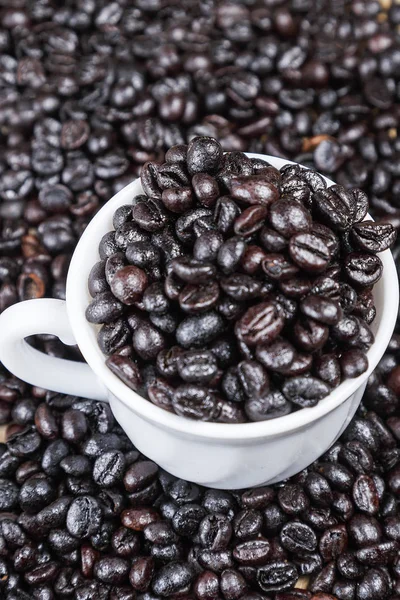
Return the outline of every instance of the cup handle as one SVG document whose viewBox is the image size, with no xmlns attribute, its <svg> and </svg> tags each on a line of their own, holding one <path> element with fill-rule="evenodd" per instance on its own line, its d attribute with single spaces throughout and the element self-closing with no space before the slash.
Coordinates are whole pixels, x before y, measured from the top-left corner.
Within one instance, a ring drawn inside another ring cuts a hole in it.
<svg viewBox="0 0 400 600">
<path fill-rule="evenodd" d="M 101 401 L 108 402 L 108 396 L 106 388 L 87 364 L 49 356 L 37 350 L 28 344 L 24 338 L 36 334 L 49 334 L 56 335 L 65 344 L 72 345 L 76 343 L 71 329 L 67 313 L 65 301 L 54 299 L 33 299 L 15 304 L 4 311 L 0 316 L 0 360 L 6 368 L 19 378 L 33 385 L 54 391 Z"/>
</svg>

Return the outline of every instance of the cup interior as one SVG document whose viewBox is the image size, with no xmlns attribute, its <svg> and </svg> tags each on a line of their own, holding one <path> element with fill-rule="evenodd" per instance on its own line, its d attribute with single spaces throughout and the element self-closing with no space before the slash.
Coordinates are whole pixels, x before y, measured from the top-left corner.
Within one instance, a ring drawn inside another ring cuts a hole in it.
<svg viewBox="0 0 400 600">
<path fill-rule="evenodd" d="M 90 271 L 93 265 L 99 260 L 98 245 L 103 235 L 113 229 L 113 216 L 116 209 L 125 204 L 130 204 L 136 195 L 143 193 L 140 179 L 136 179 L 111 198 L 91 221 L 79 241 L 71 261 L 67 282 L 67 310 L 76 341 L 85 359 L 112 394 L 124 402 L 132 411 L 151 421 L 156 422 L 162 427 L 175 430 L 184 435 L 194 435 L 207 438 L 228 439 L 248 439 L 278 435 L 284 432 L 298 429 L 328 413 L 347 399 L 369 376 L 383 355 L 394 329 L 398 312 L 399 294 L 397 272 L 391 252 L 387 250 L 379 254 L 384 266 L 382 279 L 374 286 L 374 297 L 377 313 L 371 328 L 375 336 L 375 341 L 367 353 L 369 364 L 368 370 L 357 378 L 346 380 L 342 383 L 314 407 L 301 409 L 282 417 L 265 421 L 240 424 L 227 424 L 192 421 L 168 412 L 156 406 L 129 388 L 105 366 L 105 358 L 97 343 L 97 335 L 100 327 L 86 322 L 85 311 L 91 300 L 87 284 Z M 266 155 L 246 153 L 250 158 L 260 158 L 266 160 L 278 169 L 287 164 L 296 164 L 290 161 Z M 335 183 L 329 179 L 324 177 L 329 187 Z"/>
</svg>

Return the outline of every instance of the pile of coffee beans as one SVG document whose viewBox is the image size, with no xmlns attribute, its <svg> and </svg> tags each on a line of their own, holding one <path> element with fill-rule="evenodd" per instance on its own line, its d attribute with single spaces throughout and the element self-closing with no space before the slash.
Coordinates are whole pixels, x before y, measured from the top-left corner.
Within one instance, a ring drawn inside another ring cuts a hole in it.
<svg viewBox="0 0 400 600">
<path fill-rule="evenodd" d="M 69 259 L 83 229 L 100 206 L 137 175 L 145 161 L 164 161 L 165 149 L 203 135 L 218 138 L 224 150 L 253 151 L 288 158 L 322 172 L 346 188 L 358 187 L 368 194 L 373 217 L 400 227 L 400 139 L 398 135 L 400 87 L 400 9 L 396 0 L 167 0 L 35 0 L 3 0 L 0 5 L 0 312 L 17 301 L 48 296 L 63 299 Z M 263 566 L 240 565 L 233 550 L 241 539 L 236 526 L 226 550 L 227 562 L 222 550 L 213 550 L 213 533 L 206 547 L 198 532 L 183 535 L 172 527 L 177 538 L 139 535 L 137 559 L 121 557 L 107 541 L 111 528 L 125 527 L 117 516 L 119 497 L 127 509 L 136 506 L 124 484 L 115 483 L 100 500 L 98 483 L 85 459 L 78 458 L 73 470 L 47 474 L 42 465 L 47 447 L 54 442 L 51 453 L 68 444 L 72 456 L 87 456 L 81 447 L 89 438 L 114 432 L 124 440 L 115 424 L 107 426 L 104 406 L 86 402 L 88 431 L 75 443 L 60 424 L 76 400 L 28 386 L 0 370 L 0 423 L 14 422 L 7 435 L 31 427 L 27 458 L 1 445 L 1 500 L 7 496 L 10 508 L 1 507 L 0 563 L 0 597 L 9 600 L 158 600 L 176 592 L 152 584 L 152 573 L 186 587 L 180 595 L 183 600 L 387 600 L 400 599 L 400 569 L 391 544 L 398 539 L 400 474 L 399 343 L 396 335 L 372 378 L 350 430 L 328 455 L 302 475 L 274 488 L 270 503 L 245 500 L 259 494 L 257 489 L 238 494 L 203 490 L 181 481 L 166 485 L 160 472 L 135 489 L 145 490 L 156 480 L 160 496 L 154 501 L 143 492 L 139 507 L 168 522 L 177 505 L 198 504 L 209 513 L 227 514 L 232 528 L 240 511 L 253 508 L 262 518 L 261 538 L 269 540 L 271 553 Z M 58 530 L 69 533 L 61 515 L 53 537 L 39 529 L 36 517 L 44 508 L 28 514 L 18 495 L 32 474 L 32 502 L 43 478 L 43 496 L 59 501 L 60 516 L 70 500 L 83 496 L 95 498 L 80 504 L 98 521 L 96 502 L 101 502 L 102 522 L 98 537 L 81 539 L 85 525 L 73 534 L 74 550 L 63 535 L 64 556 L 56 542 Z M 319 542 L 316 550 L 293 551 L 281 541 L 282 522 L 310 524 Z M 79 352 L 48 335 L 35 337 L 35 346 L 52 355 L 79 359 Z M 103 582 L 107 565 L 122 575 L 125 569 L 118 557 L 137 567 L 132 581 L 114 584 Z M 39 405 L 49 406 L 59 426 L 50 425 L 45 434 L 33 423 Z M 288 591 L 264 592 L 253 575 L 263 567 L 259 580 L 287 578 Z M 299 514 L 278 498 L 302 489 L 307 509 Z M 200 550 L 208 552 L 190 585 L 187 564 Z M 224 540 L 224 523 L 211 529 Z M 125 466 L 134 450 L 126 441 Z M 185 563 L 178 579 L 173 565 Z M 93 573 L 90 565 L 107 558 Z M 310 484 L 329 492 L 312 493 Z M 98 446 L 99 457 L 110 450 Z M 295 569 L 300 578 L 293 584 Z"/>
<path fill-rule="evenodd" d="M 135 197 L 132 204 L 122 205 L 114 214 L 114 230 L 102 236 L 99 246 L 100 261 L 93 266 L 89 278 L 89 290 L 93 298 L 85 313 L 89 322 L 103 325 L 97 338 L 103 352 L 110 355 L 106 365 L 132 389 L 142 391 L 156 405 L 187 418 L 230 423 L 265 420 L 286 415 L 294 409 L 314 406 L 344 379 L 360 376 L 368 367 L 366 351 L 375 340 L 369 326 L 375 315 L 372 288 L 382 275 L 383 265 L 377 253 L 386 250 L 395 242 L 396 232 L 392 225 L 363 221 L 368 211 L 368 196 L 359 189 L 346 190 L 337 184 L 329 188 L 319 173 L 291 164 L 278 170 L 262 159 L 250 158 L 238 151 L 224 154 L 218 140 L 204 136 L 167 150 L 165 163 L 146 162 L 140 175 L 144 194 Z"/>
<path fill-rule="evenodd" d="M 361 408 L 342 438 L 321 459 L 287 482 L 269 487 L 229 492 L 204 488 L 169 475 L 137 452 L 112 416 L 109 405 L 26 387 L 16 390 L 12 413 L 14 424 L 8 428 L 6 443 L 0 445 L 0 598 L 7 600 L 159 600 L 178 597 L 184 600 L 389 600 L 400 599 L 400 518 L 399 507 L 400 479 L 400 337 L 394 334 L 387 353 L 370 380 Z"/>
</svg>

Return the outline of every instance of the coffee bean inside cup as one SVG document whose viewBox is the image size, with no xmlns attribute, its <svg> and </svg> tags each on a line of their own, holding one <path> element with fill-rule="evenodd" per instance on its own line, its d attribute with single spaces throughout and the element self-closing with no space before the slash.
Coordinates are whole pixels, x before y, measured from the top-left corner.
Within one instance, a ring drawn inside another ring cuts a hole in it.
<svg viewBox="0 0 400 600">
<path fill-rule="evenodd" d="M 317 404 L 345 379 L 359 376 L 368 369 L 367 351 L 375 339 L 370 329 L 372 319 L 357 306 L 382 276 L 382 263 L 378 254 L 393 245 L 396 235 L 393 225 L 363 221 L 369 205 L 361 189 L 348 191 L 338 184 L 328 188 L 320 174 L 297 165 L 288 165 L 278 170 L 264 160 L 250 158 L 240 152 L 224 153 L 218 140 L 202 135 L 167 151 L 166 163 L 149 162 L 142 168 L 141 183 L 145 193 L 132 198 L 132 203 L 119 208 L 114 215 L 115 229 L 101 238 L 98 263 L 94 264 L 88 282 L 93 299 L 86 311 L 87 321 L 101 326 L 98 338 L 108 366 L 126 385 L 160 407 L 189 419 L 234 423 L 275 418 Z M 223 356 L 215 349 L 224 344 Z"/>
</svg>

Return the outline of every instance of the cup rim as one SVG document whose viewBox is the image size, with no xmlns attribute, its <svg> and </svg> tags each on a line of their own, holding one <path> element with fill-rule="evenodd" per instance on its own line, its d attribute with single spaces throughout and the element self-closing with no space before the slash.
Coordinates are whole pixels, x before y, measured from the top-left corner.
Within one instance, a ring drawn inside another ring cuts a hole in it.
<svg viewBox="0 0 400 600">
<path fill-rule="evenodd" d="M 173 430 L 179 434 L 218 440 L 247 440 L 273 437 L 300 429 L 326 415 L 344 402 L 365 382 L 378 363 L 385 351 L 395 326 L 397 318 L 399 299 L 399 290 L 396 266 L 390 249 L 378 254 L 383 264 L 383 274 L 379 284 L 382 288 L 382 302 L 379 326 L 375 333 L 375 340 L 367 353 L 369 365 L 367 371 L 356 378 L 345 380 L 326 397 L 313 407 L 300 409 L 287 415 L 269 420 L 236 424 L 208 422 L 191 420 L 169 412 L 155 405 L 126 386 L 105 364 L 106 359 L 97 344 L 96 334 L 99 327 L 86 322 L 85 311 L 90 299 L 87 287 L 88 274 L 95 261 L 99 259 L 97 248 L 102 235 L 110 230 L 113 214 L 118 207 L 131 201 L 134 195 L 139 194 L 141 189 L 139 177 L 122 189 L 109 200 L 91 220 L 80 239 L 73 254 L 68 273 L 66 291 L 67 312 L 76 341 L 85 360 L 110 392 L 134 412 L 165 429 Z M 256 153 L 245 153 L 249 157 L 262 159 L 279 168 L 288 164 L 299 164 L 288 160 Z M 335 183 L 331 180 L 324 177 L 329 187 Z M 97 257 L 93 262 L 94 248 Z"/>
</svg>

